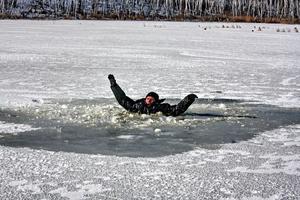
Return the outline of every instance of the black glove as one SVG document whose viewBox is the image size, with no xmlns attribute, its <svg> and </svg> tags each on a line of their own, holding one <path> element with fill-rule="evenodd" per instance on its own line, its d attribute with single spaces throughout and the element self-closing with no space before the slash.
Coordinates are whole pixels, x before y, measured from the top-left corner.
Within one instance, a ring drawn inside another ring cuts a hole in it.
<svg viewBox="0 0 300 200">
<path fill-rule="evenodd" d="M 176 107 L 176 113 L 175 111 L 174 116 L 180 115 L 181 114 L 185 112 L 188 108 L 195 100 L 197 98 L 199 98 L 194 94 L 190 94 L 185 97 L 184 98 L 184 99 L 179 102 Z"/>
<path fill-rule="evenodd" d="M 196 98 L 199 98 L 194 94 L 190 94 L 185 97 L 184 98 L 181 102 L 184 104 L 188 104 L 188 106 L 192 104 L 194 102 Z"/>
<path fill-rule="evenodd" d="M 111 85 L 112 86 L 116 85 L 116 81 L 113 75 L 111 74 L 109 74 L 108 77 L 109 80 Z"/>
<path fill-rule="evenodd" d="M 193 100 L 194 101 L 197 97 L 198 99 L 198 96 L 194 94 L 190 94 L 185 97 L 189 100 Z"/>
</svg>

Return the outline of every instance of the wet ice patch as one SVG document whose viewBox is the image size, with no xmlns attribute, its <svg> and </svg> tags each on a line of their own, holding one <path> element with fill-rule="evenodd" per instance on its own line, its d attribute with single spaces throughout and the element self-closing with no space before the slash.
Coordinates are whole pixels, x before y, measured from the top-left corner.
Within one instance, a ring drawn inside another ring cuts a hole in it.
<svg viewBox="0 0 300 200">
<path fill-rule="evenodd" d="M 75 190 L 71 190 L 65 187 L 62 187 L 51 191 L 48 193 L 55 194 L 60 194 L 61 197 L 65 197 L 71 199 L 77 200 L 84 199 L 88 198 L 89 195 L 98 194 L 104 192 L 110 191 L 113 189 L 108 188 L 104 188 L 102 185 L 98 184 L 87 184 L 85 185 L 77 184 Z"/>
<path fill-rule="evenodd" d="M 37 184 L 31 183 L 26 180 L 22 180 L 18 181 L 11 181 L 9 184 L 9 186 L 16 187 L 17 191 L 21 191 L 23 192 L 27 191 L 31 191 L 32 194 L 38 194 L 42 193 L 42 189 L 41 191 L 40 186 L 42 184 Z"/>
<path fill-rule="evenodd" d="M 280 83 L 281 85 L 286 86 L 294 85 L 296 86 L 299 81 L 296 81 L 300 79 L 300 76 L 296 76 L 294 77 L 290 77 L 283 79 Z"/>
<path fill-rule="evenodd" d="M 275 142 L 284 146 L 300 146 L 300 125 L 296 125 L 295 124 L 294 129 L 287 129 L 283 128 L 270 132 L 266 132 L 262 134 L 265 138 L 266 138 L 271 142 Z"/>
<path fill-rule="evenodd" d="M 41 128 L 35 128 L 29 125 L 25 124 L 21 124 L 9 123 L 1 121 L 0 122 L 0 133 L 5 134 L 11 134 L 15 135 L 19 133 L 25 132 L 32 131 L 40 129 Z"/>
<path fill-rule="evenodd" d="M 266 155 L 259 157 L 261 158 L 268 159 L 268 161 L 263 164 L 257 169 L 256 168 L 255 172 L 260 173 L 283 173 L 287 174 L 300 176 L 300 159 L 299 154 L 293 155 L 283 155 L 269 154 L 271 155 Z"/>
<path fill-rule="evenodd" d="M 300 176 L 300 156 L 299 152 L 297 148 L 300 144 L 299 138 L 300 134 L 300 128 L 299 124 L 297 125 L 283 127 L 271 131 L 267 131 L 263 133 L 258 137 L 251 139 L 250 142 L 255 145 L 258 144 L 262 146 L 268 146 L 268 148 L 278 148 L 286 150 L 284 151 L 276 151 L 273 153 L 266 153 L 263 155 L 257 155 L 258 158 L 263 161 L 260 165 L 253 167 L 238 166 L 238 167 L 228 170 L 230 172 L 237 172 L 257 174 L 279 174 L 281 173 L 291 175 Z M 247 158 L 247 155 L 244 155 L 244 158 Z M 290 147 L 292 146 L 297 146 L 295 147 Z"/>
<path fill-rule="evenodd" d="M 271 155 L 266 155 L 259 157 L 268 160 L 260 166 L 254 169 L 253 169 L 246 167 L 242 167 L 240 166 L 233 169 L 227 170 L 229 172 L 240 172 L 244 173 L 265 174 L 269 174 L 282 173 L 292 175 L 300 176 L 300 163 L 299 154 L 295 155 L 290 155 L 292 156 L 283 155 L 285 156 Z"/>
<path fill-rule="evenodd" d="M 263 198 L 265 197 L 258 196 L 254 196 L 257 194 L 257 191 L 252 191 L 252 194 L 255 195 L 251 197 L 247 197 L 239 198 L 237 199 L 246 200 L 276 200 L 283 199 L 283 195 L 280 193 L 281 194 L 276 194 L 269 197 Z M 235 200 L 238 198 L 233 198 L 232 197 L 228 198 L 220 198 L 220 200 Z M 226 194 L 229 195 L 229 194 L 230 193 Z"/>
<path fill-rule="evenodd" d="M 18 181 L 11 181 L 9 184 L 9 185 L 14 187 L 15 186 L 23 185 L 27 183 L 29 181 L 25 180 L 22 180 Z"/>
</svg>

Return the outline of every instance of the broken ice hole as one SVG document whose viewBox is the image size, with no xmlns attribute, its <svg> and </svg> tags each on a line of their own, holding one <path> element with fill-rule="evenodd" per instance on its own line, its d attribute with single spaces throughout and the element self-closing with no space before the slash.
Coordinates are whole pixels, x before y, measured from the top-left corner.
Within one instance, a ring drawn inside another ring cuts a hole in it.
<svg viewBox="0 0 300 200">
<path fill-rule="evenodd" d="M 14 134 L 0 133 L 0 145 L 15 147 L 25 147 L 55 151 L 123 156 L 136 157 L 158 157 L 186 152 L 198 148 L 206 148 L 215 149 L 226 143 L 235 143 L 253 138 L 259 133 L 281 127 L 300 123 L 300 108 L 286 108 L 246 101 L 227 99 L 197 99 L 184 115 L 177 117 L 167 117 L 160 115 L 141 115 L 128 113 L 119 106 L 114 99 L 102 99 L 86 100 L 82 99 L 62 100 L 49 99 L 35 107 L 25 107 L 16 111 L 1 109 L 0 114 L 0 121 L 8 123 L 27 124 L 40 129 Z M 168 103 L 175 104 L 180 99 L 171 99 Z"/>
</svg>

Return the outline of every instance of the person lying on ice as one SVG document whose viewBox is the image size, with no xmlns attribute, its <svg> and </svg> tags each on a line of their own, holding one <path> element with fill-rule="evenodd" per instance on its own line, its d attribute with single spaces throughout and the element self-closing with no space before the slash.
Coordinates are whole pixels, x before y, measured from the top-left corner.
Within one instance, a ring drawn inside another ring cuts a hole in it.
<svg viewBox="0 0 300 200">
<path fill-rule="evenodd" d="M 116 99 L 120 105 L 128 111 L 131 112 L 143 114 L 153 114 L 158 112 L 162 112 L 164 115 L 169 116 L 177 116 L 185 112 L 188 108 L 195 100 L 197 98 L 199 98 L 194 94 L 190 94 L 188 95 L 176 105 L 171 105 L 167 103 L 163 103 L 164 99 L 159 99 L 159 95 L 157 93 L 153 92 L 148 93 L 145 98 L 140 99 L 135 101 L 128 97 L 120 87 L 117 83 L 113 75 L 111 74 L 107 76 L 109 80 L 111 85 L 111 88 Z"/>
</svg>

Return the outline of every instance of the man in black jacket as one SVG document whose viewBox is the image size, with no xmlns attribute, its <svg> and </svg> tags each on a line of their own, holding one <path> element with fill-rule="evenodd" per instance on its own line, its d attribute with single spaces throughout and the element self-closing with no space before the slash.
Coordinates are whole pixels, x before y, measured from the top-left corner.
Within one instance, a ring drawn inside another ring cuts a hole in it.
<svg viewBox="0 0 300 200">
<path fill-rule="evenodd" d="M 171 105 L 167 103 L 163 103 L 164 99 L 159 99 L 159 97 L 157 93 L 153 92 L 148 93 L 145 98 L 140 99 L 135 101 L 128 97 L 116 82 L 115 78 L 111 73 L 108 77 L 108 78 L 110 82 L 112 91 L 113 91 L 115 97 L 119 104 L 128 111 L 143 114 L 153 114 L 158 112 L 162 112 L 164 115 L 169 116 L 177 116 L 185 112 L 188 108 L 195 100 L 198 97 L 194 94 L 190 94 L 188 95 L 176 105 Z"/>
</svg>

